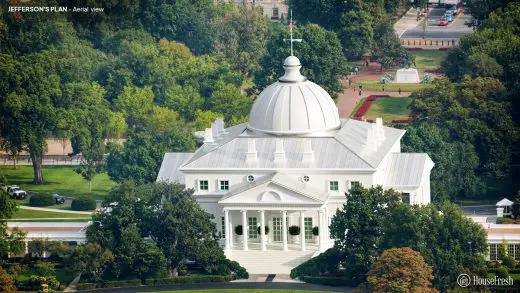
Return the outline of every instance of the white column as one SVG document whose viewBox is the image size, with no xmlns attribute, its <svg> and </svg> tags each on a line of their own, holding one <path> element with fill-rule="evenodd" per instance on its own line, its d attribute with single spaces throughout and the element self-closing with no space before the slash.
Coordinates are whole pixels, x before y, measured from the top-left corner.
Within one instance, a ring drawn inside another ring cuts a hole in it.
<svg viewBox="0 0 520 293">
<path fill-rule="evenodd" d="M 230 235 L 229 233 L 230 248 L 233 248 L 234 246 L 233 236 L 234 232 L 232 218 L 232 214 L 229 214 L 229 227 Z"/>
<path fill-rule="evenodd" d="M 324 214 L 322 209 L 318 210 L 318 234 L 319 240 L 318 238 L 319 248 L 320 252 L 321 252 L 325 251 L 324 244 L 325 227 Z"/>
<path fill-rule="evenodd" d="M 301 247 L 301 251 L 305 251 L 306 250 L 305 243 L 305 232 L 304 221 L 304 217 L 305 215 L 303 210 L 301 211 L 300 212 L 300 225 Z"/>
<path fill-rule="evenodd" d="M 265 211 L 261 210 L 260 213 L 260 227 L 261 245 L 261 249 L 262 251 L 266 251 L 265 233 Z"/>
<path fill-rule="evenodd" d="M 287 211 L 283 210 L 285 211 L 282 211 L 282 231 L 283 247 L 283 251 L 288 251 L 287 231 Z"/>
<path fill-rule="evenodd" d="M 25 254 L 28 254 L 29 252 L 29 248 L 28 241 L 23 242 L 25 243 Z"/>
<path fill-rule="evenodd" d="M 243 246 L 243 250 L 246 251 L 248 250 L 248 234 L 247 227 L 248 229 L 247 216 L 247 212 L 246 210 L 242 210 L 242 222 Z"/>
<path fill-rule="evenodd" d="M 224 210 L 224 223 L 225 223 L 224 227 L 225 231 L 224 230 L 225 236 L 225 252 L 228 253 L 231 251 L 230 242 L 230 234 L 231 232 L 229 228 L 230 227 L 229 222 L 229 212 L 228 210 Z"/>
</svg>

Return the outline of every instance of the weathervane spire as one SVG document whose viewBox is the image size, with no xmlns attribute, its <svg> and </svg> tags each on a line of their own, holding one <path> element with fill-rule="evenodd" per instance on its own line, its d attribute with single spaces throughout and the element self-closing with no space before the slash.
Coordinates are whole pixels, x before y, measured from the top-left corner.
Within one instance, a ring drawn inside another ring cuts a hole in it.
<svg viewBox="0 0 520 293">
<path fill-rule="evenodd" d="M 296 42 L 302 42 L 302 39 L 293 39 L 293 23 L 292 12 L 292 8 L 290 11 L 290 18 L 289 29 L 290 35 L 290 39 L 284 39 L 284 41 L 288 41 L 290 42 L 290 46 L 291 56 L 295 56 L 293 54 L 293 43 Z"/>
</svg>

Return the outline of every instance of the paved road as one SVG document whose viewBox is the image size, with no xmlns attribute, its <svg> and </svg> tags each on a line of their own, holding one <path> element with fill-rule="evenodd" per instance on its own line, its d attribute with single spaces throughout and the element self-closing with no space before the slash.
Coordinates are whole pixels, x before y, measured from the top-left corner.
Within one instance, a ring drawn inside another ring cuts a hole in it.
<svg viewBox="0 0 520 293">
<path fill-rule="evenodd" d="M 407 30 L 401 34 L 400 38 L 423 38 L 423 36 L 427 39 L 433 38 L 446 39 L 457 39 L 473 31 L 470 27 L 466 26 L 466 23 L 470 21 L 471 17 L 468 15 L 461 14 L 457 15 L 454 21 L 447 26 L 439 26 L 438 23 L 439 19 L 444 15 L 445 9 L 440 7 L 436 7 L 431 9 L 427 17 L 427 22 L 428 24 L 424 33 L 422 23 L 415 27 Z"/>
<path fill-rule="evenodd" d="M 81 291 L 84 292 L 98 292 L 129 293 L 144 292 L 165 291 L 188 290 L 203 290 L 226 289 L 274 289 L 297 290 L 310 290 L 317 291 L 340 292 L 352 292 L 352 288 L 346 287 L 333 287 L 320 285 L 301 283 L 237 283 L 231 282 L 233 283 L 217 283 L 195 284 L 181 284 L 147 287 L 120 288 L 100 289 L 89 291 Z"/>
</svg>

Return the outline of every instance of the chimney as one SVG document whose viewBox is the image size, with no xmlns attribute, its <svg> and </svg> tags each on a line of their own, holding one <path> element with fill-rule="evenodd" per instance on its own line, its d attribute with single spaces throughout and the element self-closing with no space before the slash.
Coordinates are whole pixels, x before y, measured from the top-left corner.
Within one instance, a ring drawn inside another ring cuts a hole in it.
<svg viewBox="0 0 520 293">
<path fill-rule="evenodd" d="M 314 159 L 314 152 L 312 148 L 312 144 L 310 139 L 308 139 L 304 141 L 304 147 L 303 158 L 303 162 L 312 162 Z"/>
<path fill-rule="evenodd" d="M 378 141 L 381 143 L 385 140 L 385 136 L 383 122 L 382 118 L 376 118 L 376 128 Z"/>
<path fill-rule="evenodd" d="M 227 134 L 228 133 L 224 127 L 224 119 L 221 117 L 215 119 L 217 120 L 215 121 L 218 127 L 218 131 L 223 134 Z"/>
<path fill-rule="evenodd" d="M 221 139 L 220 133 L 218 127 L 218 123 L 216 120 L 212 125 L 211 127 L 213 138 L 216 142 L 217 141 Z"/>
<path fill-rule="evenodd" d="M 248 147 L 246 155 L 246 162 L 249 163 L 256 162 L 257 158 L 256 142 L 254 138 L 249 138 L 247 142 L 248 143 Z"/>
<path fill-rule="evenodd" d="M 276 142 L 276 146 L 274 156 L 274 160 L 275 164 L 278 164 L 285 163 L 285 158 L 284 143 L 282 139 L 277 139 Z"/>
<path fill-rule="evenodd" d="M 371 123 L 368 130 L 367 131 L 367 135 L 366 146 L 370 149 L 374 151 L 376 151 L 378 146 L 376 134 L 376 124 L 372 123 Z"/>
<path fill-rule="evenodd" d="M 206 128 L 205 131 L 204 137 L 204 141 L 202 141 L 206 144 L 207 143 L 214 143 L 213 137 L 213 133 L 212 128 Z"/>
</svg>

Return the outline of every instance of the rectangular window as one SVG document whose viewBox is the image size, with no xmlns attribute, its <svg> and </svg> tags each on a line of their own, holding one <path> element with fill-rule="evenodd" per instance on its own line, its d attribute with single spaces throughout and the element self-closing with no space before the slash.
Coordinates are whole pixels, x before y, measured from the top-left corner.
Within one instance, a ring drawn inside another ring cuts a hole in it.
<svg viewBox="0 0 520 293">
<path fill-rule="evenodd" d="M 490 256 L 490 260 L 493 261 L 497 260 L 497 244 L 490 244 L 489 247 Z"/>
<path fill-rule="evenodd" d="M 277 19 L 279 16 L 279 10 L 276 6 L 274 9 L 273 7 L 272 13 L 273 11 L 272 15 L 272 19 L 273 18 Z"/>
<path fill-rule="evenodd" d="M 225 238 L 225 217 L 221 217 L 221 232 L 222 238 Z"/>
<path fill-rule="evenodd" d="M 515 257 L 514 255 L 515 260 L 520 261 L 520 244 L 514 244 L 515 248 Z"/>
<path fill-rule="evenodd" d="M 497 247 L 497 260 L 501 260 L 504 256 L 503 253 L 504 255 L 505 249 L 504 244 L 498 244 Z"/>
<path fill-rule="evenodd" d="M 362 184 L 358 181 L 352 181 L 351 184 L 351 188 L 356 187 L 360 187 L 361 185 Z"/>
<path fill-rule="evenodd" d="M 227 180 L 221 180 L 220 183 L 220 190 L 225 191 L 229 190 L 229 181 Z"/>
<path fill-rule="evenodd" d="M 305 238 L 306 240 L 310 240 L 313 238 L 312 231 L 313 225 L 312 221 L 312 217 L 305 217 L 304 220 L 304 224 Z"/>
<path fill-rule="evenodd" d="M 402 193 L 402 202 L 406 204 L 410 204 L 411 203 L 410 200 L 410 193 Z"/>
<path fill-rule="evenodd" d="M 255 217 L 249 217 L 248 220 L 248 238 L 251 239 L 256 239 L 258 238 L 257 229 L 257 218 Z"/>
<path fill-rule="evenodd" d="M 339 189 L 339 182 L 337 181 L 329 181 L 329 191 L 338 191 Z"/>
<path fill-rule="evenodd" d="M 209 189 L 209 184 L 208 180 L 200 180 L 199 183 L 199 190 L 208 191 Z"/>
<path fill-rule="evenodd" d="M 273 240 L 278 242 L 282 241 L 282 218 L 280 217 L 274 217 L 273 220 Z"/>
</svg>

